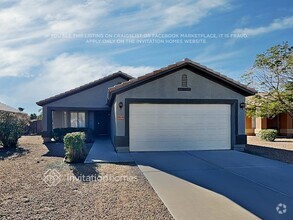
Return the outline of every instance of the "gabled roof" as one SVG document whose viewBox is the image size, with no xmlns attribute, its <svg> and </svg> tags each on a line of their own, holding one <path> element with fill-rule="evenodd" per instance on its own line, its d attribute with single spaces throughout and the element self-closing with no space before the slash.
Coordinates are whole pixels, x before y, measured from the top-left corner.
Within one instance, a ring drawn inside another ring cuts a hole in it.
<svg viewBox="0 0 293 220">
<path fill-rule="evenodd" d="M 15 113 L 22 113 L 17 109 L 12 107 L 0 102 L 0 111 L 10 112 Z"/>
<path fill-rule="evenodd" d="M 44 105 L 58 100 L 69 96 L 83 91 L 91 88 L 106 82 L 111 80 L 117 77 L 121 77 L 127 80 L 133 79 L 133 77 L 127 74 L 120 71 L 117 72 L 112 74 L 94 81 L 76 88 L 70 90 L 59 94 L 48 98 L 40 101 L 36 103 L 37 105 L 42 106 Z"/>
<path fill-rule="evenodd" d="M 171 73 L 181 69 L 186 68 L 197 71 L 202 76 L 208 78 L 226 86 L 233 90 L 237 91 L 237 92 L 246 96 L 253 95 L 258 91 L 245 85 L 209 68 L 186 58 L 184 60 L 160 69 L 154 71 L 145 75 L 135 78 L 112 87 L 108 89 L 109 95 L 108 95 L 110 104 L 117 93 L 121 93 L 155 79 L 164 75 L 167 75 Z"/>
</svg>

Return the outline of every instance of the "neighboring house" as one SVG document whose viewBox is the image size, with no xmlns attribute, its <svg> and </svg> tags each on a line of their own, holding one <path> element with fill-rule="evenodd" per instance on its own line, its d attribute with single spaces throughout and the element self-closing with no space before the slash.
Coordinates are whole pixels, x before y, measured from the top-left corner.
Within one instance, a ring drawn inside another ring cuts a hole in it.
<svg viewBox="0 0 293 220">
<path fill-rule="evenodd" d="M 12 107 L 0 102 L 0 111 L 5 112 L 17 113 L 20 114 L 21 112 L 17 109 Z"/>
<path fill-rule="evenodd" d="M 256 118 L 252 118 L 246 117 L 246 134 L 249 135 L 256 135 L 260 130 L 265 129 L 275 129 L 278 131 L 278 135 L 283 136 L 289 137 L 293 137 L 293 119 L 288 115 L 290 114 L 282 113 L 273 118 L 259 118 L 261 117 Z"/>
<path fill-rule="evenodd" d="M 43 135 L 45 139 L 50 138 L 51 129 L 65 127 L 87 127 L 93 129 L 96 135 L 109 135 L 116 150 L 121 151 L 157 151 L 235 149 L 242 150 L 246 144 L 245 125 L 245 112 L 244 105 L 246 96 L 254 95 L 256 91 L 208 68 L 186 58 L 185 60 L 168 66 L 137 78 L 133 78 L 125 73 L 119 72 L 80 87 L 38 102 L 37 104 L 43 107 Z"/>
</svg>

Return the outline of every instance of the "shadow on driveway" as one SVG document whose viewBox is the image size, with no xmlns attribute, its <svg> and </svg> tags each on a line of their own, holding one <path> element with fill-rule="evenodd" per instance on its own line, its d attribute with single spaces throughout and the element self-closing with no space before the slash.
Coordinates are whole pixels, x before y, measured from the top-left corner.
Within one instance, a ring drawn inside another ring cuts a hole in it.
<svg viewBox="0 0 293 220">
<path fill-rule="evenodd" d="M 135 153 L 131 154 L 141 170 L 151 183 L 151 185 L 154 180 L 156 185 L 160 185 L 158 176 L 160 172 L 169 174 L 176 178 L 179 178 L 217 193 L 228 198 L 247 210 L 263 219 L 293 219 L 293 165 L 283 163 L 245 153 L 234 151 L 226 151 L 197 151 L 175 152 L 155 152 Z M 279 204 L 285 204 L 287 207 L 285 214 L 280 214 L 275 210 Z M 167 195 L 168 183 L 164 183 L 161 187 L 163 195 Z M 229 207 L 224 211 L 229 212 Z"/>
</svg>

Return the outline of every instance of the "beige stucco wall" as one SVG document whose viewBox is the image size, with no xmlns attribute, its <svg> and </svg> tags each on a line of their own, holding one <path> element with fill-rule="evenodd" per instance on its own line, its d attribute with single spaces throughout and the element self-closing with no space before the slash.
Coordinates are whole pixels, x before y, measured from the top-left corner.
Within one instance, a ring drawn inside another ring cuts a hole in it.
<svg viewBox="0 0 293 220">
<path fill-rule="evenodd" d="M 113 79 L 96 86 L 85 90 L 66 97 L 62 98 L 58 100 L 47 104 L 43 106 L 43 118 L 42 123 L 43 131 L 47 131 L 48 129 L 48 124 L 47 120 L 49 112 L 48 113 L 48 108 L 64 108 L 65 111 L 67 107 L 68 108 L 83 108 L 83 111 L 88 108 L 88 109 L 97 108 L 110 108 L 107 104 L 107 96 L 108 88 L 113 86 L 119 83 L 126 81 L 125 79 L 119 76 Z"/>
<path fill-rule="evenodd" d="M 116 103 L 122 102 L 125 103 L 125 98 L 142 98 L 165 99 L 237 99 L 238 103 L 245 102 L 245 97 L 238 93 L 219 84 L 194 73 L 186 69 L 184 69 L 153 81 L 149 82 L 133 89 L 127 91 L 116 96 Z M 238 134 L 245 134 L 245 111 L 238 106 Z M 188 78 L 188 85 L 191 89 L 191 91 L 178 91 L 178 87 L 181 87 L 181 78 L 182 74 L 187 74 Z M 125 136 L 125 120 L 117 120 L 116 131 L 116 136 Z M 125 115 L 125 108 L 120 109 L 116 104 L 116 115 Z"/>
</svg>

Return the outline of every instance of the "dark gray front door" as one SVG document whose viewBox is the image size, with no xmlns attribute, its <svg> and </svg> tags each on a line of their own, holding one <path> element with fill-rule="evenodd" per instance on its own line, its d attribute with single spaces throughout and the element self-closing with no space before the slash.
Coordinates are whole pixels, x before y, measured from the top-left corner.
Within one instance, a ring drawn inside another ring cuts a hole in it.
<svg viewBox="0 0 293 220">
<path fill-rule="evenodd" d="M 95 112 L 95 134 L 98 135 L 108 135 L 109 133 L 110 116 L 110 112 L 108 111 L 97 111 L 99 112 Z"/>
</svg>

